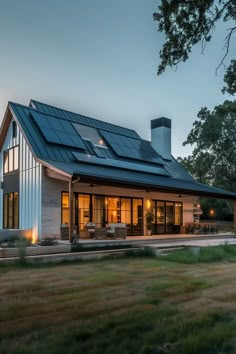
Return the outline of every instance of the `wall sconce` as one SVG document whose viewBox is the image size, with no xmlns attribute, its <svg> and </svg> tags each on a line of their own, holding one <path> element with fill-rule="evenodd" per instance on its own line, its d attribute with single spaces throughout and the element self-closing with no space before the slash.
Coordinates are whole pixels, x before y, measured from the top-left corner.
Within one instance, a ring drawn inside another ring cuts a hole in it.
<svg viewBox="0 0 236 354">
<path fill-rule="evenodd" d="M 149 210 L 151 206 L 151 202 L 149 198 L 147 201 L 147 207 Z"/>
</svg>

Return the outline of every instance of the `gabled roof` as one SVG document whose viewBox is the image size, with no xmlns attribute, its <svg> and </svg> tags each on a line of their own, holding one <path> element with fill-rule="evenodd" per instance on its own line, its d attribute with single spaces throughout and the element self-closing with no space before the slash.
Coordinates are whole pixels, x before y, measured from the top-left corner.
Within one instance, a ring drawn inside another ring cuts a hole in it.
<svg viewBox="0 0 236 354">
<path fill-rule="evenodd" d="M 214 188 L 195 182 L 183 167 L 172 157 L 171 161 L 164 160 L 153 149 L 149 141 L 144 140 L 133 130 L 87 117 L 45 104 L 31 100 L 30 107 L 11 102 L 9 102 L 9 108 L 20 128 L 36 159 L 46 166 L 71 176 L 79 176 L 83 181 L 95 180 L 99 182 L 119 184 L 141 188 L 147 188 L 172 192 L 217 197 L 221 198 L 236 199 L 236 194 Z M 96 145 L 80 136 L 81 125 L 93 128 L 106 142 L 101 146 Z M 1 131 L 7 131 L 5 126 Z"/>
</svg>

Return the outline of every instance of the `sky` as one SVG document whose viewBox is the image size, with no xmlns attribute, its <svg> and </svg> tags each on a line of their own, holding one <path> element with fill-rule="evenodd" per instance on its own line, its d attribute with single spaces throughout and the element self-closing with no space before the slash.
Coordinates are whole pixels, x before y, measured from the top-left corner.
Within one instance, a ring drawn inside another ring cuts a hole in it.
<svg viewBox="0 0 236 354">
<path fill-rule="evenodd" d="M 217 25 L 214 37 L 202 56 L 200 45 L 194 49 L 189 61 L 179 65 L 177 70 L 169 69 L 161 76 L 156 75 L 159 58 L 159 52 L 164 42 L 164 35 L 157 32 L 157 23 L 153 22 L 152 15 L 161 1 L 155 0 L 30 0 L 0 0 L 0 123 L 3 118 L 8 100 L 27 105 L 31 98 L 75 112 L 134 129 L 145 139 L 151 140 L 150 120 L 163 116 L 172 119 L 172 153 L 175 157 L 188 155 L 191 151 L 191 146 L 183 147 L 182 143 L 187 137 L 201 107 L 206 106 L 210 109 L 227 99 L 227 95 L 222 94 L 224 67 L 220 68 L 216 77 L 215 70 L 224 54 L 224 41 L 227 27 L 223 24 Z M 232 41 L 229 55 L 226 64 L 236 55 L 236 41 Z"/>
</svg>

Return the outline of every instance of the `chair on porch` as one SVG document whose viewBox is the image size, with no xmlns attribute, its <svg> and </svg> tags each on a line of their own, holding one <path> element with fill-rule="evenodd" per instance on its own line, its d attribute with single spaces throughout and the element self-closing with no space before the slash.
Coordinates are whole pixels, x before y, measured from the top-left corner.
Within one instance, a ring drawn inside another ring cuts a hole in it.
<svg viewBox="0 0 236 354">
<path fill-rule="evenodd" d="M 107 228 L 95 228 L 95 239 L 106 239 L 107 235 Z"/>
<path fill-rule="evenodd" d="M 125 227 L 115 227 L 114 237 L 115 239 L 120 238 L 126 239 L 127 235 L 127 228 Z"/>
</svg>

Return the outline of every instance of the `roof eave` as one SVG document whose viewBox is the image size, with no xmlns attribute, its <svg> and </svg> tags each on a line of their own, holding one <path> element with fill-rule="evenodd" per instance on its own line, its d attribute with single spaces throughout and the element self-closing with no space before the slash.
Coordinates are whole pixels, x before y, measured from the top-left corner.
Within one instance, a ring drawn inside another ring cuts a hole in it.
<svg viewBox="0 0 236 354">
<path fill-rule="evenodd" d="M 205 191 L 198 191 L 181 188 L 169 187 L 158 185 L 154 185 L 137 182 L 130 182 L 103 177 L 99 177 L 88 175 L 78 174 L 74 173 L 73 176 L 76 177 L 80 177 L 81 182 L 97 183 L 95 184 L 101 183 L 105 183 L 110 186 L 120 186 L 132 189 L 142 189 L 152 191 L 159 191 L 167 193 L 182 194 L 192 196 L 204 197 L 221 199 L 236 200 L 236 195 L 227 194 L 223 194 L 215 192 L 210 193 Z"/>
</svg>

